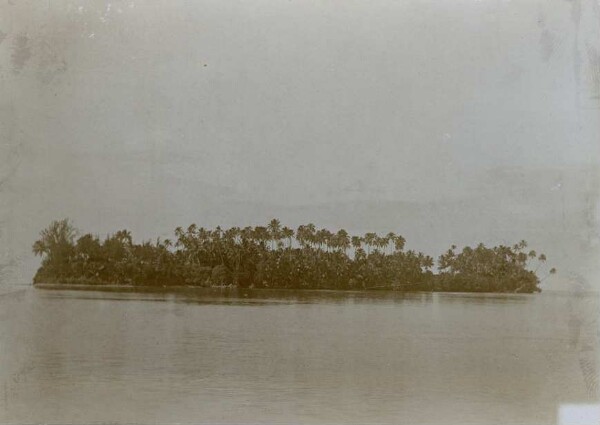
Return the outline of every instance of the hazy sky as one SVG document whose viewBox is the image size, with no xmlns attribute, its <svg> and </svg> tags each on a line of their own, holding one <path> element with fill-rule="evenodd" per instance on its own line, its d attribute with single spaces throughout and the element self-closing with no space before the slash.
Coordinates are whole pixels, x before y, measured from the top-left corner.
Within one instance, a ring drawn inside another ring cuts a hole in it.
<svg viewBox="0 0 600 425">
<path fill-rule="evenodd" d="M 28 251 L 40 228 L 56 217 L 70 216 L 82 229 L 102 233 L 127 226 L 139 238 L 156 237 L 195 220 L 198 224 L 252 224 L 281 213 L 290 220 L 328 224 L 354 226 L 353 231 L 394 228 L 393 212 L 379 216 L 377 208 L 402 208 L 397 203 L 425 205 L 403 231 L 417 228 L 419 217 L 449 205 L 448 222 L 436 218 L 437 227 L 418 231 L 414 245 L 439 251 L 454 241 L 439 236 L 470 235 L 460 242 L 498 242 L 499 231 L 518 221 L 519 234 L 549 245 L 538 248 L 560 254 L 559 244 L 589 254 L 598 244 L 598 161 L 600 157 L 600 7 L 598 0 L 362 1 L 129 1 L 7 0 L 0 5 L 0 174 L 2 261 L 13 264 L 11 278 L 30 280 L 34 264 Z M 526 220 L 547 215 L 534 230 Z M 358 220 L 353 208 L 370 207 Z M 482 210 L 464 215 L 460 208 Z M 577 262 L 567 263 L 576 272 Z"/>
</svg>

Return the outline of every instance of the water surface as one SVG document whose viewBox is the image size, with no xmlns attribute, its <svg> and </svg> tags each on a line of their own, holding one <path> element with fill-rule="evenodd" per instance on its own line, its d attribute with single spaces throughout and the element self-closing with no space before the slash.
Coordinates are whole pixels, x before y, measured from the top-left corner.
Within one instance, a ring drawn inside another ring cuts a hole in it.
<svg viewBox="0 0 600 425">
<path fill-rule="evenodd" d="M 405 294 L 386 292 L 269 291 L 205 290 L 55 290 L 26 287 L 0 293 L 0 422 L 57 423 L 131 422 L 152 423 L 386 423 L 434 424 L 555 424 L 560 404 L 596 403 L 597 343 L 597 296 L 549 293 L 531 295 L 433 294 Z"/>
</svg>

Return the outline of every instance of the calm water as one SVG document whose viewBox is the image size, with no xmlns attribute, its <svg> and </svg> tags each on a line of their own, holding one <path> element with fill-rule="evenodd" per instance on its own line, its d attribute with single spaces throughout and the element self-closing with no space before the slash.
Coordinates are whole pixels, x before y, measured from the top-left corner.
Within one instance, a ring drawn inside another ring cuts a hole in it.
<svg viewBox="0 0 600 425">
<path fill-rule="evenodd" d="M 24 288 L 0 293 L 0 422 L 88 423 L 92 422 L 297 423 L 524 424 L 553 424 L 560 404 L 595 403 L 598 342 L 596 321 L 598 305 L 596 296 L 576 296 L 564 294 L 510 295 L 361 293 L 192 290 L 175 292 L 83 291 Z"/>
</svg>

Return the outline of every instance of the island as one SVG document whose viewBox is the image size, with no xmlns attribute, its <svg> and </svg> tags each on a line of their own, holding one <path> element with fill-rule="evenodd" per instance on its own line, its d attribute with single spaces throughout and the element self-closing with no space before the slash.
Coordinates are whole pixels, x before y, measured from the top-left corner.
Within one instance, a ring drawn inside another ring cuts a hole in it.
<svg viewBox="0 0 600 425">
<path fill-rule="evenodd" d="M 176 286 L 353 290 L 390 290 L 407 291 L 532 293 L 540 291 L 539 282 L 557 271 L 552 267 L 542 278 L 537 274 L 546 262 L 546 256 L 528 248 L 525 240 L 510 246 L 487 247 L 483 244 L 458 250 L 454 244 L 434 262 L 432 257 L 423 253 L 405 249 L 405 238 L 392 232 L 382 236 L 372 232 L 359 236 L 353 236 L 343 229 L 334 232 L 308 224 L 299 226 L 295 231 L 274 218 L 265 226 L 206 229 L 193 224 L 185 229 L 178 227 L 174 233 L 175 238 L 134 243 L 130 231 L 121 230 L 104 238 L 89 233 L 81 235 L 68 218 L 54 221 L 40 233 L 40 237 L 33 245 L 33 253 L 42 257 L 42 263 L 34 278 L 34 284 L 73 284 L 178 287 Z"/>
</svg>

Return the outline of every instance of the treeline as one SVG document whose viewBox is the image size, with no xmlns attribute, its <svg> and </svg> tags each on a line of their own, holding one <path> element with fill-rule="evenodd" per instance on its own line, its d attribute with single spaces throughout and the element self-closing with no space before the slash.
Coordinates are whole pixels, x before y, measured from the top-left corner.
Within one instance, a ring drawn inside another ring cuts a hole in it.
<svg viewBox="0 0 600 425">
<path fill-rule="evenodd" d="M 169 239 L 134 243 L 130 231 L 121 230 L 101 240 L 98 236 L 87 234 L 80 236 L 68 219 L 53 222 L 40 233 L 40 239 L 33 244 L 33 252 L 42 257 L 42 264 L 34 278 L 34 283 L 67 283 L 157 286 L 229 286 L 263 288 L 291 288 L 352 290 L 367 289 L 391 289 L 411 291 L 539 292 L 537 270 L 547 260 L 544 254 L 537 255 L 535 251 L 526 252 L 527 242 L 522 241 L 512 247 L 504 246 L 489 248 L 481 244 L 474 248 L 466 247 L 459 253 L 454 245 L 437 260 L 437 273 L 433 273 L 434 259 L 420 252 L 405 249 L 405 238 L 391 232 L 384 236 L 369 232 L 362 236 L 353 236 L 343 229 L 336 232 L 316 228 L 313 224 L 301 225 L 294 231 L 274 219 L 266 226 L 205 229 L 192 224 L 186 229 L 176 228 L 174 241 Z"/>
</svg>

